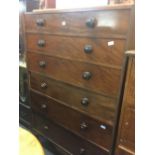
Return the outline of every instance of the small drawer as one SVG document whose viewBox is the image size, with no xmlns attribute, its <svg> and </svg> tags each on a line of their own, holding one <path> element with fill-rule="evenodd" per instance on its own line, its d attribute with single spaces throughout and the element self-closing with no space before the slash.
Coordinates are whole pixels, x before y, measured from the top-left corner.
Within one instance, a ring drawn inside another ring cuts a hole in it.
<svg viewBox="0 0 155 155">
<path fill-rule="evenodd" d="M 67 12 L 63 12 L 35 13 L 26 13 L 25 16 L 25 23 L 26 31 L 29 32 L 47 33 L 61 35 L 88 36 L 109 37 L 121 37 L 125 35 L 127 35 L 129 24 L 130 26 L 130 9 L 108 9 L 102 10 L 102 9 L 97 11 Z"/>
<path fill-rule="evenodd" d="M 35 114 L 34 117 L 33 122 L 33 126 L 35 130 L 50 140 L 54 143 L 60 146 L 62 146 L 60 147 L 65 149 L 63 150 L 68 150 L 65 152 L 70 152 L 67 154 L 82 155 L 109 155 L 109 153 L 108 151 L 95 146 L 95 145 L 92 144 L 87 142 L 87 141 L 73 134 L 65 129 L 54 123 L 50 121 L 50 122 L 42 117 L 38 116 L 40 115 Z"/>
<path fill-rule="evenodd" d="M 100 64 L 110 65 L 116 67 L 121 67 L 123 62 L 125 47 L 125 40 L 113 39 L 107 39 L 91 38 L 73 37 L 55 36 L 47 35 L 31 34 L 27 34 L 26 37 L 27 43 L 27 47 L 28 51 L 38 51 L 44 54 L 61 57 L 62 58 L 67 58 L 67 59 L 83 61 L 95 63 Z"/>
<path fill-rule="evenodd" d="M 111 98 L 105 97 L 102 95 L 96 94 L 89 91 L 84 90 L 76 87 L 65 84 L 58 81 L 53 80 L 44 76 L 38 75 L 40 74 L 31 73 L 30 80 L 31 88 L 51 97 L 54 98 L 73 108 L 88 114 L 101 120 L 103 121 L 107 121 L 110 124 L 114 124 L 115 112 L 116 107 L 117 99 L 113 99 Z M 37 94 L 36 94 L 32 92 L 31 95 L 36 102 L 38 102 Z M 42 87 L 44 82 L 45 82 L 44 87 L 45 85 L 47 86 L 46 88 L 42 88 L 41 85 L 42 83 Z"/>
<path fill-rule="evenodd" d="M 119 93 L 120 83 L 121 73 L 121 69 L 115 69 L 107 67 L 103 67 L 103 66 L 86 63 L 69 60 L 51 57 L 40 54 L 30 52 L 27 54 L 28 62 L 28 68 L 31 72 L 32 71 L 46 75 L 54 79 L 62 81 L 71 84 L 75 86 L 79 86 L 79 87 L 88 89 L 89 90 L 93 90 L 96 92 L 102 93 L 102 94 L 114 97 L 118 97 Z M 44 64 L 42 67 L 42 62 L 44 62 Z"/>
<path fill-rule="evenodd" d="M 28 125 L 30 125 L 32 120 L 32 116 L 31 109 L 27 106 L 20 104 L 19 105 L 19 117 L 20 121 L 21 121 L 27 124 Z"/>
<path fill-rule="evenodd" d="M 50 98 L 45 97 L 38 94 L 37 98 L 39 99 L 37 100 L 35 100 L 32 96 L 31 101 L 32 107 L 34 111 L 36 111 L 41 114 L 42 114 L 47 118 L 62 126 L 66 128 L 72 132 L 90 141 L 92 141 L 98 145 L 99 145 L 107 149 L 108 150 L 111 148 L 112 144 L 112 132 L 113 128 L 112 126 L 105 123 L 89 117 L 77 111 L 65 106 Z"/>
</svg>

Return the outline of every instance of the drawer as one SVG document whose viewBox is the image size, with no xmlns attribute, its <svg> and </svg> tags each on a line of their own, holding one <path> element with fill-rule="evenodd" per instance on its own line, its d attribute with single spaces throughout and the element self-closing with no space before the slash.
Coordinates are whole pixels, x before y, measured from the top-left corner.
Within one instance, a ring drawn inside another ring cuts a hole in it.
<svg viewBox="0 0 155 155">
<path fill-rule="evenodd" d="M 28 125 L 32 124 L 31 123 L 32 117 L 31 109 L 27 106 L 20 104 L 19 105 L 19 118 L 21 122 L 22 120 L 22 122 L 27 124 Z"/>
<path fill-rule="evenodd" d="M 44 76 L 39 75 L 34 73 L 31 73 L 30 80 L 31 88 L 51 97 L 54 98 L 60 102 L 73 108 L 88 114 L 99 119 L 103 121 L 105 121 L 110 124 L 113 124 L 114 122 L 115 112 L 117 100 L 115 99 L 110 98 L 87 91 L 84 90 L 79 88 L 62 83 L 58 81 L 53 80 Z M 47 85 L 46 89 L 42 89 L 40 86 L 43 81 L 46 82 Z M 34 93 L 31 94 L 31 95 L 36 101 L 36 103 L 38 99 L 36 94 Z"/>
<path fill-rule="evenodd" d="M 54 123 L 50 121 L 50 123 L 48 120 L 44 119 L 38 115 L 35 114 L 34 117 L 33 122 L 33 126 L 35 130 L 50 140 L 54 143 L 60 146 L 66 150 L 66 152 L 70 152 L 67 154 L 82 155 L 109 155 L 108 151 L 102 149 L 90 143 L 89 143 L 85 140 L 73 134 L 65 129 Z"/>
<path fill-rule="evenodd" d="M 119 93 L 120 79 L 121 75 L 121 71 L 120 69 L 116 69 L 105 67 L 98 65 L 96 65 L 74 61 L 64 59 L 56 58 L 30 52 L 27 54 L 28 62 L 28 69 L 31 71 L 43 74 L 48 76 L 54 79 L 62 81 L 82 88 L 90 89 L 103 94 L 110 96 L 117 97 Z"/>
<path fill-rule="evenodd" d="M 29 13 L 25 14 L 25 27 L 27 32 L 47 33 L 61 35 L 88 36 L 109 37 L 115 37 L 119 38 L 120 37 L 124 37 L 127 33 L 130 23 L 130 9 L 106 9 L 106 10 L 75 12 L 69 12 L 65 13 L 65 12 L 54 13 L 48 12 L 50 13 Z"/>
<path fill-rule="evenodd" d="M 109 150 L 111 148 L 112 142 L 112 131 L 113 127 L 112 126 L 105 123 L 89 117 L 77 111 L 65 106 L 50 98 L 45 97 L 38 94 L 38 95 L 36 100 L 33 96 L 31 99 L 31 102 L 33 110 L 36 111 L 41 114 L 45 117 L 66 128 L 72 132 L 90 141 L 92 141 L 97 144 Z"/>
<path fill-rule="evenodd" d="M 125 47 L 125 40 L 113 39 L 106 39 L 90 38 L 70 37 L 59 36 L 32 34 L 27 34 L 26 36 L 27 44 L 27 48 L 29 52 L 29 50 L 41 52 L 41 53 L 53 56 L 70 59 L 72 60 L 76 60 L 102 64 L 109 65 L 116 67 L 121 67 L 123 62 Z"/>
</svg>

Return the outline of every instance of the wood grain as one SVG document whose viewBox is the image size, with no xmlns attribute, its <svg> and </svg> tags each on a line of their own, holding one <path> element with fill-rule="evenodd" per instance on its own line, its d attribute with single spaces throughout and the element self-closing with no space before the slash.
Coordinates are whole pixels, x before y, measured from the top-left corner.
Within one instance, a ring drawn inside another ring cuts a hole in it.
<svg viewBox="0 0 155 155">
<path fill-rule="evenodd" d="M 49 13 L 51 14 L 46 13 L 42 14 L 25 14 L 26 32 L 49 33 L 51 34 L 64 35 L 89 36 L 108 37 L 112 35 L 112 36 L 117 37 L 124 37 L 127 33 L 129 27 L 130 17 L 130 10 L 124 9 L 117 10 L 113 9 L 115 10 L 104 10 L 100 11 L 80 12 L 60 13 L 59 14 L 55 13 Z M 86 26 L 86 21 L 90 18 L 95 18 L 96 22 L 94 28 L 90 28 Z M 39 19 L 43 19 L 45 22 L 44 26 L 40 27 L 39 28 L 36 24 L 36 20 Z"/>
<path fill-rule="evenodd" d="M 34 90 L 36 90 L 57 100 L 68 106 L 80 111 L 81 112 L 87 113 L 87 115 L 89 115 L 100 120 L 107 122 L 107 123 L 112 125 L 114 122 L 114 115 L 116 107 L 117 100 L 111 98 L 105 97 L 102 95 L 100 95 L 75 87 L 59 82 L 38 74 L 31 73 L 30 81 L 31 87 Z M 81 102 L 83 98 L 88 98 L 89 102 L 87 106 L 81 104 Z M 46 82 L 47 86 L 47 88 L 46 89 L 42 89 L 40 86 L 40 85 L 42 82 Z"/>
<path fill-rule="evenodd" d="M 108 125 L 103 122 L 95 120 L 85 115 L 80 113 L 77 111 L 60 104 L 54 100 L 48 98 L 44 96 L 38 95 L 40 94 L 34 94 L 32 91 L 31 94 L 31 102 L 33 110 L 34 110 L 44 115 L 44 117 L 45 117 L 66 128 L 77 135 L 81 136 L 86 139 L 92 141 L 105 148 L 108 150 L 111 148 L 112 142 L 112 126 Z M 81 124 L 84 123 L 88 126 L 81 129 Z M 106 129 L 102 129 L 100 125 L 105 126 Z M 45 104 L 47 108 L 42 108 L 42 105 Z"/>
<path fill-rule="evenodd" d="M 35 116 L 34 123 L 34 129 L 42 134 L 62 150 L 60 154 L 63 152 L 68 155 L 74 154 L 77 155 L 81 154 L 90 155 L 112 155 L 112 148 L 115 137 L 116 129 L 116 115 L 119 110 L 115 107 L 120 107 L 121 90 L 122 86 L 124 72 L 123 67 L 124 64 L 123 59 L 125 51 L 134 47 L 134 15 L 132 5 L 119 5 L 117 6 L 111 6 L 81 9 L 64 9 L 60 10 L 56 9 L 31 12 L 24 15 L 25 24 L 25 37 L 27 56 L 27 61 L 30 80 L 31 100 L 31 104 L 33 108 L 33 115 L 40 114 L 41 117 Z M 126 152 L 133 152 L 128 148 L 133 146 L 132 132 L 127 133 L 127 128 L 121 127 L 123 131 L 122 135 L 123 141 L 118 147 L 119 151 L 118 155 L 122 155 Z M 134 118 L 125 113 L 130 113 L 133 117 L 133 104 L 128 102 L 128 106 L 124 114 L 126 117 L 119 122 L 125 123 L 127 118 L 132 130 L 134 127 L 131 121 Z M 88 54 L 84 53 L 84 45 L 90 45 L 94 48 L 92 52 Z M 132 95 L 133 89 L 132 88 L 126 93 L 128 97 L 123 99 L 128 101 Z M 38 40 L 45 40 L 45 46 L 41 47 L 37 45 Z M 85 107 L 80 103 L 83 98 L 87 99 L 88 103 Z M 83 73 L 87 73 L 88 80 L 83 79 Z M 109 41 L 114 41 L 114 45 L 108 47 Z M 82 148 L 86 149 L 84 153 L 79 153 Z"/>
<path fill-rule="evenodd" d="M 72 37 L 54 36 L 50 35 L 34 34 L 27 34 L 26 36 L 27 42 L 27 46 L 28 52 L 31 51 L 40 52 L 43 54 L 65 58 L 73 60 L 85 61 L 87 62 L 101 64 L 108 65 L 114 67 L 119 67 L 121 68 L 123 62 L 125 47 L 125 40 L 113 39 L 101 39 L 93 37 L 91 38 Z M 84 49 L 86 45 L 91 45 L 93 50 L 91 53 L 85 53 Z M 39 40 L 44 40 L 45 42 L 45 46 L 41 47 L 37 45 Z"/>
<path fill-rule="evenodd" d="M 82 148 L 86 150 L 85 151 L 84 155 L 96 155 L 94 154 L 101 155 L 109 155 L 108 151 L 105 150 L 95 146 L 95 145 L 92 144 L 87 142 L 86 140 L 79 137 L 65 129 L 56 124 L 55 123 L 45 119 L 42 117 L 36 114 L 35 113 L 34 118 L 33 125 L 36 131 L 41 134 L 47 138 L 51 141 L 59 146 L 61 146 L 61 151 L 63 147 L 66 151 L 66 152 L 70 152 L 69 155 L 73 154 L 75 155 L 79 155 Z M 48 128 L 47 130 L 43 127 L 47 126 Z M 63 153 L 62 155 L 64 155 Z"/>
<path fill-rule="evenodd" d="M 29 70 L 34 72 L 41 73 L 55 79 L 77 86 L 91 90 L 91 89 L 97 92 L 110 96 L 117 97 L 119 92 L 120 80 L 121 74 L 121 70 L 103 67 L 102 66 L 85 63 L 68 60 L 52 57 L 47 56 L 39 54 L 31 53 L 33 52 L 27 54 L 28 62 L 28 68 Z M 92 76 L 89 80 L 85 80 L 82 76 L 83 76 L 84 72 L 89 72 L 93 75 Z M 38 66 L 40 61 L 45 61 L 46 63 L 46 67 L 42 68 Z"/>
<path fill-rule="evenodd" d="M 135 58 L 133 54 L 132 55 L 128 54 L 126 57 L 127 65 L 127 72 L 126 76 L 124 93 L 122 105 L 121 109 L 121 113 L 119 123 L 119 128 L 117 138 L 116 151 L 116 155 L 120 155 L 121 151 L 123 155 L 134 155 L 135 149 Z"/>
</svg>

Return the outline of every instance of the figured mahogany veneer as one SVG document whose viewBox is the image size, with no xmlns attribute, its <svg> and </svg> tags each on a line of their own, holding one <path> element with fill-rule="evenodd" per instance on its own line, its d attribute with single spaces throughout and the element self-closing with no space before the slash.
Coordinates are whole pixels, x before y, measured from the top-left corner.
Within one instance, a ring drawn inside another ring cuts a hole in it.
<svg viewBox="0 0 155 155">
<path fill-rule="evenodd" d="M 35 114 L 33 118 L 33 126 L 36 131 L 44 136 L 57 146 L 61 146 L 61 151 L 63 148 L 65 153 L 59 155 L 62 155 L 99 155 L 109 155 L 109 153 L 108 151 L 95 146 L 90 143 L 89 143 L 84 139 L 79 137 L 65 129 L 55 123 L 48 120 L 36 114 Z"/>
<path fill-rule="evenodd" d="M 125 40 L 121 39 L 102 39 L 93 37 L 91 38 L 73 37 L 55 36 L 51 35 L 33 34 L 29 34 L 26 36 L 28 52 L 30 51 L 39 52 L 43 54 L 60 57 L 61 58 L 65 58 L 73 60 L 85 61 L 87 62 L 106 65 L 109 66 L 116 68 L 116 67 L 121 68 L 123 61 L 125 45 Z M 42 46 L 38 45 L 39 41 L 44 41 L 44 43 Z"/>
<path fill-rule="evenodd" d="M 24 17 L 25 23 L 25 38 L 27 58 L 27 63 L 29 74 L 29 80 L 31 103 L 34 117 L 33 121 L 34 129 L 39 133 L 43 135 L 51 141 L 58 148 L 58 154 L 75 155 L 112 155 L 116 133 L 117 119 L 121 97 L 122 89 L 122 85 L 124 77 L 124 52 L 128 49 L 134 48 L 133 5 L 118 5 L 116 6 L 110 6 L 82 9 L 65 9 L 59 10 L 55 9 L 49 10 L 40 10 L 29 13 L 25 13 Z"/>
<path fill-rule="evenodd" d="M 58 81 L 53 80 L 44 76 L 39 75 L 37 74 L 31 73 L 30 80 L 31 87 L 32 89 L 42 93 L 60 101 L 69 106 L 76 109 L 84 112 L 88 114 L 101 120 L 103 120 L 110 124 L 113 124 L 114 122 L 114 114 L 116 106 L 117 101 L 118 100 L 107 97 L 104 97 L 101 95 L 93 93 L 89 91 L 88 91 L 65 84 Z M 45 89 L 41 87 L 41 83 L 46 83 L 47 85 L 47 87 Z M 82 104 L 82 101 L 86 98 L 88 99 L 88 103 L 84 104 Z"/>
<path fill-rule="evenodd" d="M 63 59 L 52 57 L 47 56 L 30 52 L 27 55 L 28 63 L 28 67 L 30 71 L 41 73 L 55 79 L 69 83 L 73 85 L 88 89 L 92 89 L 97 92 L 105 94 L 110 96 L 117 97 L 119 92 L 120 83 L 121 71 L 120 69 L 116 69 L 104 67 L 97 65 L 96 65 L 85 63 L 74 61 Z M 91 76 L 89 79 L 87 79 L 83 78 L 83 74 L 85 74 L 85 72 L 90 72 Z M 43 61 L 47 64 L 43 67 L 40 67 L 39 62 Z"/>
<path fill-rule="evenodd" d="M 130 8 L 126 9 L 116 9 L 110 10 L 112 9 L 102 10 L 104 9 L 94 11 L 76 12 L 65 12 L 67 13 L 59 12 L 49 12 L 41 13 L 41 12 L 30 14 L 29 13 L 25 14 L 25 22 L 26 32 L 47 33 L 60 35 L 85 36 L 109 37 L 113 36 L 115 37 L 124 38 L 127 33 L 129 27 L 130 15 Z"/>
<path fill-rule="evenodd" d="M 54 100 L 48 98 L 44 96 L 42 96 L 33 92 L 31 92 L 32 106 L 33 109 L 38 112 L 42 114 L 46 117 L 58 124 L 59 124 L 76 134 L 83 137 L 84 138 L 94 142 L 108 150 L 110 149 L 112 140 L 112 126 L 108 125 L 103 122 L 95 120 L 85 115 L 84 115 L 77 111 L 69 108 L 61 104 L 60 104 Z"/>
</svg>

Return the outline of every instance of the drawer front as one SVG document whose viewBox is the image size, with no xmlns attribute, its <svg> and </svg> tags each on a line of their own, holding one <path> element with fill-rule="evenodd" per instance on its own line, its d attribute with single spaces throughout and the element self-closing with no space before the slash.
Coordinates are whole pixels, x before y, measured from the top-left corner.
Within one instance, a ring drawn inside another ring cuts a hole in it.
<svg viewBox="0 0 155 155">
<path fill-rule="evenodd" d="M 91 89 L 97 92 L 107 95 L 115 97 L 118 96 L 119 92 L 120 80 L 121 74 L 121 70 L 104 67 L 97 65 L 96 65 L 74 61 L 45 56 L 40 54 L 31 53 L 29 52 L 27 56 L 28 56 L 28 67 L 30 71 L 38 72 L 53 78 L 54 79 L 66 82 L 67 83 L 77 86 L 88 89 Z M 44 66 L 41 65 L 44 64 Z"/>
<path fill-rule="evenodd" d="M 82 136 L 82 137 L 94 142 L 99 145 L 109 150 L 111 148 L 112 142 L 112 126 L 109 125 L 97 120 L 91 118 L 85 115 L 84 115 L 77 111 L 67 107 L 59 103 L 54 100 L 48 98 L 44 96 L 42 96 L 38 94 L 36 99 L 36 96 L 33 96 L 33 93 L 31 93 L 31 102 L 33 110 L 34 110 L 42 114 L 49 119 L 52 120 L 57 123 L 75 133 L 78 135 Z"/>
<path fill-rule="evenodd" d="M 43 135 L 49 139 L 53 142 L 59 145 L 69 152 L 71 152 L 68 154 L 81 155 L 106 155 L 110 154 L 108 152 L 97 147 L 92 144 L 89 143 L 77 136 L 64 129 L 58 125 L 52 122 L 50 122 L 35 114 L 34 117 L 33 122 L 33 126 L 39 133 Z"/>
<path fill-rule="evenodd" d="M 78 109 L 78 110 L 86 113 L 103 121 L 107 121 L 107 123 L 112 124 L 114 123 L 114 121 L 116 105 L 117 100 L 106 97 L 78 88 L 53 80 L 44 76 L 39 75 L 34 73 L 31 73 L 30 80 L 31 88 L 49 96 L 56 99 L 73 108 Z M 40 87 L 42 82 L 46 82 L 47 86 L 46 89 L 44 89 Z"/>
<path fill-rule="evenodd" d="M 130 21 L 130 10 L 124 9 L 116 10 L 118 9 L 114 10 L 93 11 L 82 12 L 58 13 L 50 13 L 30 14 L 25 14 L 25 23 L 26 31 L 29 32 L 37 32 L 41 33 L 41 32 L 54 34 L 63 35 L 73 35 L 84 36 L 88 36 L 113 37 L 111 36 L 119 37 L 127 34 L 128 29 Z"/>
<path fill-rule="evenodd" d="M 27 46 L 28 50 L 38 51 L 42 53 L 54 56 L 56 56 L 69 59 L 83 61 L 102 64 L 109 65 L 116 67 L 121 67 L 123 60 L 125 48 L 125 40 L 107 39 L 89 38 L 71 37 L 55 36 L 47 35 L 31 34 L 27 34 L 26 38 L 27 40 Z"/>
<path fill-rule="evenodd" d="M 32 117 L 31 110 L 30 109 L 25 107 L 26 106 L 22 106 L 20 103 L 19 108 L 19 118 L 20 120 L 25 122 L 25 123 L 29 125 L 31 123 Z"/>
</svg>

